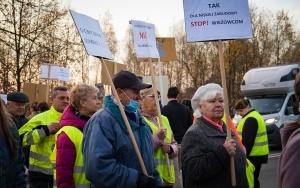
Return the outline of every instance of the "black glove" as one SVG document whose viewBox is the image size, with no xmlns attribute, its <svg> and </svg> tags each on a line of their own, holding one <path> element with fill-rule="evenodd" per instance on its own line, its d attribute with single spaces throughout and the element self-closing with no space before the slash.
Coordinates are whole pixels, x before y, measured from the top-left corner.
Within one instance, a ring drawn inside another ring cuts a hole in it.
<svg viewBox="0 0 300 188">
<path fill-rule="evenodd" d="M 137 188 L 155 188 L 155 179 L 153 177 L 144 175 L 145 174 L 139 174 L 139 175 L 138 179 L 136 183 L 137 183 Z"/>
</svg>

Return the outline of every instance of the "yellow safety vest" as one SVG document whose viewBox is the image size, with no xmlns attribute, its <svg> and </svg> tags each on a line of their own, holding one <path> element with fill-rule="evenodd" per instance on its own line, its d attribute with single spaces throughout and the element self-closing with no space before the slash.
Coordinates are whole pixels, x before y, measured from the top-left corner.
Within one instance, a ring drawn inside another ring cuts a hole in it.
<svg viewBox="0 0 300 188">
<path fill-rule="evenodd" d="M 256 111 L 253 111 L 249 113 L 244 117 L 242 118 L 238 125 L 237 130 L 240 136 L 240 137 L 242 141 L 242 133 L 244 124 L 247 118 L 252 117 L 256 119 L 258 123 L 258 129 L 256 135 L 255 141 L 252 149 L 249 155 L 250 156 L 261 156 L 269 154 L 268 140 L 265 122 L 264 121 L 261 115 Z"/>
<path fill-rule="evenodd" d="M 157 165 L 156 168 L 160 175 L 163 181 L 173 184 L 175 183 L 175 174 L 173 160 L 170 159 L 170 175 L 169 177 L 167 164 L 165 158 L 165 154 L 162 149 L 161 147 L 160 147 L 155 150 L 155 154 L 154 156 L 156 164 Z M 162 119 L 163 127 L 166 128 L 167 132 L 167 133 L 166 137 L 164 141 L 168 143 L 171 143 L 172 139 L 172 131 L 168 120 L 166 116 L 161 115 Z M 153 123 L 146 118 L 144 117 L 145 120 L 149 125 L 152 130 L 153 134 L 157 133 L 159 127 L 158 127 Z M 158 117 L 156 117 L 158 123 L 159 125 L 159 122 Z"/>
<path fill-rule="evenodd" d="M 23 126 L 19 130 L 19 135 L 23 135 L 22 146 L 30 146 L 29 165 L 29 171 L 40 172 L 49 175 L 53 175 L 53 169 L 49 157 L 53 150 L 55 143 L 55 135 L 51 134 L 47 136 L 45 135 L 45 131 L 39 128 L 41 126 L 46 126 L 52 123 L 58 123 L 61 117 L 62 113 L 58 112 L 52 107 L 49 110 L 35 116 L 31 119 Z"/>
<path fill-rule="evenodd" d="M 87 180 L 85 175 L 84 168 L 84 164 L 82 150 L 82 145 L 83 135 L 82 131 L 77 128 L 73 126 L 64 126 L 57 132 L 55 136 L 55 140 L 57 141 L 57 137 L 63 132 L 65 132 L 70 139 L 74 144 L 76 148 L 76 158 L 73 171 L 73 177 L 75 185 L 78 188 L 89 188 L 91 183 Z M 56 180 L 56 154 L 57 150 L 55 145 L 53 152 L 50 157 L 54 170 L 54 187 L 57 187 Z"/>
</svg>

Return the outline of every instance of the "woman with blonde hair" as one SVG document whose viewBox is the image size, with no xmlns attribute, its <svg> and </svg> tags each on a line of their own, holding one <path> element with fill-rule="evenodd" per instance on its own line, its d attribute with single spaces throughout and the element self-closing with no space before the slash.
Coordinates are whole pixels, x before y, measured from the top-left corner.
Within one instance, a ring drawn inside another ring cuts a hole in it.
<svg viewBox="0 0 300 188">
<path fill-rule="evenodd" d="M 160 125 L 159 120 L 156 103 L 154 93 L 152 88 L 148 88 L 141 91 L 141 98 L 140 105 L 142 114 L 145 120 L 152 130 L 153 136 L 152 135 L 154 145 L 155 153 L 156 168 L 158 171 L 163 181 L 163 186 L 171 188 L 175 181 L 175 176 L 174 167 L 172 159 L 178 155 L 177 143 L 174 139 L 174 135 L 173 134 L 170 126 L 167 117 L 161 115 L 162 121 L 162 125 Z M 166 161 L 166 152 L 170 160 L 170 174 L 169 176 L 168 167 Z"/>
<path fill-rule="evenodd" d="M 83 161 L 82 148 L 83 130 L 86 124 L 89 119 L 100 107 L 100 102 L 97 97 L 98 88 L 90 85 L 84 84 L 78 84 L 73 87 L 70 93 L 70 105 L 66 107 L 63 113 L 59 123 L 61 128 L 56 134 L 56 145 L 53 152 L 51 156 L 51 160 L 55 168 L 54 171 L 54 187 L 65 188 L 86 187 L 90 187 L 90 182 L 86 179 L 84 170 L 83 169 Z"/>
</svg>

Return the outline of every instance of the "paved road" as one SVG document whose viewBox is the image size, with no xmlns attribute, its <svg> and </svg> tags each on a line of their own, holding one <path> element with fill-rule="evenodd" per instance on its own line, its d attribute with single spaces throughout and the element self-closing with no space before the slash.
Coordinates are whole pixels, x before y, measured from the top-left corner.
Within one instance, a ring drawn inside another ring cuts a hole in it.
<svg viewBox="0 0 300 188">
<path fill-rule="evenodd" d="M 271 148 L 269 157 L 268 162 L 267 164 L 263 164 L 261 170 L 259 180 L 260 178 L 260 187 L 263 188 L 277 188 L 277 173 L 279 157 L 281 152 L 281 150 L 277 148 Z"/>
</svg>

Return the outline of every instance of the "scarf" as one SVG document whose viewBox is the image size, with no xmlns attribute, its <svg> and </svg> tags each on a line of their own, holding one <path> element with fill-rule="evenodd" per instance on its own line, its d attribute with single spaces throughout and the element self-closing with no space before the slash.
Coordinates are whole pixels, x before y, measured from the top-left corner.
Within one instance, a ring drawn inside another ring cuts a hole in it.
<svg viewBox="0 0 300 188">
<path fill-rule="evenodd" d="M 139 135 L 142 146 L 144 145 L 145 141 L 146 126 L 148 126 L 146 122 L 144 121 L 143 117 L 139 111 L 133 112 L 132 112 L 125 110 L 125 113 L 128 119 L 130 127 L 131 127 L 132 131 L 138 130 L 139 131 Z M 113 116 L 120 125 L 123 131 L 127 134 L 129 134 L 124 120 L 118 106 L 114 101 L 112 96 L 106 96 L 104 99 L 104 106 L 110 110 Z"/>
</svg>

